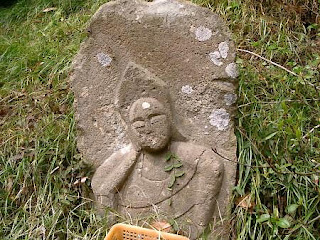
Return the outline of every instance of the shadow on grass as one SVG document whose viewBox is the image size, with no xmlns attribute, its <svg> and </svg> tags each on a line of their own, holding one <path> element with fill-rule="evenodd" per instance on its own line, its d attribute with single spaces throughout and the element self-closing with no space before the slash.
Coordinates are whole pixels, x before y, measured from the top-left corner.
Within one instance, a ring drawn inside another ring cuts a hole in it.
<svg viewBox="0 0 320 240">
<path fill-rule="evenodd" d="M 16 0 L 2 0 L 0 3 L 0 8 L 5 8 L 10 7 L 16 3 L 18 1 Z"/>
</svg>

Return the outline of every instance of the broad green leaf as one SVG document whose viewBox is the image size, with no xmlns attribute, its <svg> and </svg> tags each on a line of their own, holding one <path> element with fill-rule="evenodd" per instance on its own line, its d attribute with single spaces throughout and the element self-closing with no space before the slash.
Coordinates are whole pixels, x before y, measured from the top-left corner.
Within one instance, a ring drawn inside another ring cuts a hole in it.
<svg viewBox="0 0 320 240">
<path fill-rule="evenodd" d="M 172 152 L 171 154 L 170 152 L 165 155 L 165 160 L 167 161 L 171 160 L 172 156 Z"/>
<path fill-rule="evenodd" d="M 276 223 L 276 225 L 282 228 L 289 228 L 290 226 L 290 225 L 289 221 L 285 218 L 280 218 Z"/>
<path fill-rule="evenodd" d="M 173 169 L 174 165 L 172 164 L 170 165 L 165 166 L 164 171 L 167 172 L 171 171 Z"/>
<path fill-rule="evenodd" d="M 178 162 L 174 164 L 174 168 L 179 168 L 183 166 L 184 165 L 180 162 Z"/>
<path fill-rule="evenodd" d="M 258 223 L 261 223 L 266 221 L 270 219 L 270 214 L 262 214 L 257 220 Z"/>
<path fill-rule="evenodd" d="M 175 175 L 176 179 L 178 177 L 181 177 L 185 174 L 184 171 L 178 171 L 180 172 L 176 172 Z"/>
<path fill-rule="evenodd" d="M 172 188 L 176 180 L 175 176 L 173 175 L 172 175 L 169 183 L 168 188 Z"/>
<path fill-rule="evenodd" d="M 292 204 L 287 207 L 287 212 L 291 214 L 295 212 L 299 206 L 298 204 Z"/>
<path fill-rule="evenodd" d="M 179 161 L 179 157 L 175 154 L 173 154 L 173 158 Z"/>
</svg>

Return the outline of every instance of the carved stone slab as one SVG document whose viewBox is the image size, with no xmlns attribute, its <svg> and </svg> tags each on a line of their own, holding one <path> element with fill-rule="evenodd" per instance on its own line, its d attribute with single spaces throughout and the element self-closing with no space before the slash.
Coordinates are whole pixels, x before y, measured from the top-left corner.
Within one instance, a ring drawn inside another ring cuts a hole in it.
<svg viewBox="0 0 320 240">
<path fill-rule="evenodd" d="M 191 220 L 195 222 L 190 224 L 191 238 L 195 238 L 213 218 L 216 223 L 227 214 L 229 201 L 236 174 L 236 163 L 224 159 L 236 160 L 236 142 L 233 125 L 236 97 L 235 93 L 237 72 L 235 61 L 235 46 L 223 21 L 209 10 L 184 1 L 168 0 L 157 0 L 151 3 L 135 0 L 123 0 L 104 4 L 93 17 L 88 30 L 89 36 L 74 61 L 71 79 L 75 97 L 76 117 L 78 129 L 78 147 L 88 161 L 97 166 L 97 171 L 93 178 L 92 186 L 101 209 L 112 207 L 124 215 L 137 217 L 154 212 L 153 205 L 165 216 L 178 220 L 182 224 Z M 164 171 L 168 165 L 180 162 L 184 165 L 172 170 Z M 182 176 L 178 177 L 171 188 L 170 177 L 179 170 Z"/>
</svg>

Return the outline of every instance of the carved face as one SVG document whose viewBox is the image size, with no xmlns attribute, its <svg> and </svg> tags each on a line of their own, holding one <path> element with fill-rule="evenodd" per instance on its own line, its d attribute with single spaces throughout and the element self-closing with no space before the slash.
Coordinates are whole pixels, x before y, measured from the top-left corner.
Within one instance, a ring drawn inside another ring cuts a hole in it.
<svg viewBox="0 0 320 240">
<path fill-rule="evenodd" d="M 155 98 L 141 98 L 132 104 L 129 115 L 130 124 L 129 127 L 129 134 L 131 138 L 138 146 L 147 151 L 157 151 L 161 150 L 166 147 L 169 141 L 170 137 L 170 129 L 169 120 L 165 112 L 164 106 Z"/>
</svg>

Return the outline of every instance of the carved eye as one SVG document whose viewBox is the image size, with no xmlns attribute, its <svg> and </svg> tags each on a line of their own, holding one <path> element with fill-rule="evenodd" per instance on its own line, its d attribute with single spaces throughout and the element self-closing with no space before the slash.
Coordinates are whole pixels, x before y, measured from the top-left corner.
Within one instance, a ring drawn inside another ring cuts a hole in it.
<svg viewBox="0 0 320 240">
<path fill-rule="evenodd" d="M 150 123 L 152 124 L 156 124 L 165 122 L 166 118 L 166 116 L 164 115 L 157 115 L 150 118 Z"/>
<path fill-rule="evenodd" d="M 138 129 L 145 127 L 145 122 L 143 121 L 134 121 L 136 122 L 132 123 L 133 128 Z"/>
</svg>

